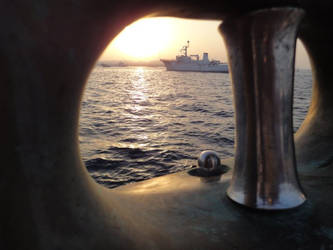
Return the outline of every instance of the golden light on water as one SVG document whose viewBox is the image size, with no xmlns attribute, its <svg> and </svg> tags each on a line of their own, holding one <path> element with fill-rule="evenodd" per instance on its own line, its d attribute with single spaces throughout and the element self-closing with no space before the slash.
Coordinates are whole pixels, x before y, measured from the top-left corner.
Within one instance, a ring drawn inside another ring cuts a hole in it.
<svg viewBox="0 0 333 250">
<path fill-rule="evenodd" d="M 106 50 L 106 51 L 114 49 L 118 50 L 120 52 L 126 56 L 136 60 L 141 60 L 150 59 L 159 55 L 159 52 L 168 46 L 171 40 L 172 36 L 172 24 L 165 18 L 151 18 L 147 19 L 141 19 L 128 26 L 117 36 Z"/>
</svg>

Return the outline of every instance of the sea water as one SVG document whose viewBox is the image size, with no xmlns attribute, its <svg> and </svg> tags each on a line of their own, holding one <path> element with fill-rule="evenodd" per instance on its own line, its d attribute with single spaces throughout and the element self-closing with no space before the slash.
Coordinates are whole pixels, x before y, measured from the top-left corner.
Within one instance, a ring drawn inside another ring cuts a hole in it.
<svg viewBox="0 0 333 250">
<path fill-rule="evenodd" d="M 96 66 L 93 70 L 87 83 L 81 107 L 80 126 L 80 148 L 82 157 L 91 176 L 98 182 L 110 188 L 124 184 L 143 180 L 191 168 L 195 163 L 200 151 L 211 149 L 217 151 L 221 159 L 232 157 L 234 153 L 234 130 L 235 126 L 230 75 L 221 73 L 179 72 L 166 71 L 163 67 L 108 67 Z M 294 105 L 293 112 L 294 132 L 300 126 L 307 112 L 311 97 L 312 79 L 311 70 L 296 70 L 295 75 Z"/>
</svg>

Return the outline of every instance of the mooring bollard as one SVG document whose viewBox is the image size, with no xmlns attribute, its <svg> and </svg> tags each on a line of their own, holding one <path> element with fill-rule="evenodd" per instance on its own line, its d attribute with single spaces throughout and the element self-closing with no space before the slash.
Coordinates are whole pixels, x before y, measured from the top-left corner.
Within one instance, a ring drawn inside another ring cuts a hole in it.
<svg viewBox="0 0 333 250">
<path fill-rule="evenodd" d="M 293 84 L 295 47 L 298 27 L 303 15 L 303 10 L 295 8 L 272 8 L 274 9 L 261 10 L 242 16 L 227 18 L 220 27 L 228 49 L 229 64 L 232 77 L 234 100 L 236 115 L 236 142 L 235 165 L 232 181 L 227 193 L 232 200 L 243 205 L 259 209 L 286 209 L 296 207 L 302 204 L 306 199 L 298 180 L 296 168 L 292 121 Z"/>
</svg>

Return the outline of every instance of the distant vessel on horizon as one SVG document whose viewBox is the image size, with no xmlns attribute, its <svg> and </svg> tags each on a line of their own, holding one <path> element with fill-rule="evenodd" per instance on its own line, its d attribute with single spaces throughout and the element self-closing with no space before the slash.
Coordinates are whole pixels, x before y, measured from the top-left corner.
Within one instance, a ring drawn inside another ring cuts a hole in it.
<svg viewBox="0 0 333 250">
<path fill-rule="evenodd" d="M 122 61 L 118 61 L 120 62 L 100 62 L 99 65 L 103 67 L 127 67 L 128 65 L 128 64 Z"/>
<path fill-rule="evenodd" d="M 188 56 L 187 54 L 187 50 L 189 47 L 189 41 L 187 41 L 187 45 L 183 46 L 181 50 L 179 51 L 183 54 L 176 56 L 176 60 L 159 59 L 162 63 L 163 62 L 168 71 L 183 71 L 206 72 L 213 72 L 228 73 L 228 64 L 226 63 L 222 63 L 218 60 L 214 60 L 210 61 L 208 58 L 208 53 L 204 52 L 202 60 L 200 60 L 199 55 L 192 55 Z"/>
</svg>

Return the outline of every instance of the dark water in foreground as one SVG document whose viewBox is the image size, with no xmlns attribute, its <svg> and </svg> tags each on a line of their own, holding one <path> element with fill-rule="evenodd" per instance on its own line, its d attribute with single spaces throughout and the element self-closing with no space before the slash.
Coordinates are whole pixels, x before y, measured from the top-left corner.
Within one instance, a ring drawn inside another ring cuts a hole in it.
<svg viewBox="0 0 333 250">
<path fill-rule="evenodd" d="M 234 150 L 234 115 L 232 101 L 232 91 L 228 74 L 189 72 L 169 72 L 162 68 L 127 67 L 119 68 L 108 68 L 97 66 L 93 71 L 88 82 L 82 104 L 80 126 L 80 143 L 82 156 L 90 173 L 96 181 L 110 188 L 131 182 L 138 181 L 186 169 L 196 164 L 197 157 L 201 151 L 210 149 L 217 151 L 222 159 L 233 156 Z M 297 70 L 295 76 L 294 125 L 295 129 L 299 127 L 306 114 L 311 94 L 311 72 L 307 70 Z"/>
</svg>

